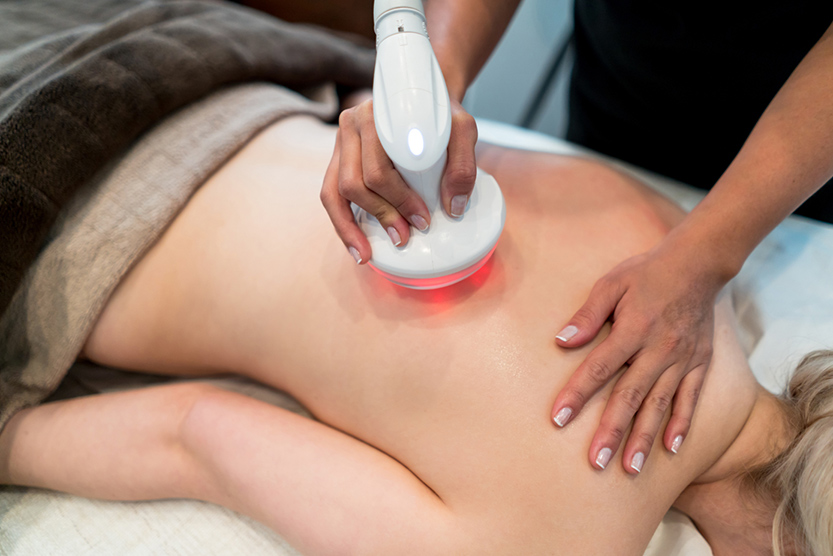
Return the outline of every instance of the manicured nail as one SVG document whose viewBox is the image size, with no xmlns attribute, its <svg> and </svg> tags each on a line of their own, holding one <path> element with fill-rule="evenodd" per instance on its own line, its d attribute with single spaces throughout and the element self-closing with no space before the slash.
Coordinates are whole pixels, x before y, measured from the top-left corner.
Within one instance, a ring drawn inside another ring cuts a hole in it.
<svg viewBox="0 0 833 556">
<path fill-rule="evenodd" d="M 630 467 L 636 471 L 637 473 L 641 472 L 645 457 L 643 452 L 637 452 L 633 457 Z"/>
<path fill-rule="evenodd" d="M 573 326 L 574 325 L 569 325 L 562 330 L 556 337 L 558 339 L 564 342 L 568 341 L 575 336 L 578 331 L 577 327 Z"/>
<path fill-rule="evenodd" d="M 358 251 L 358 250 L 351 246 L 348 250 L 357 263 L 355 264 L 360 264 L 362 261 L 362 259 Z"/>
<path fill-rule="evenodd" d="M 468 199 L 467 195 L 457 195 L 452 198 L 451 205 L 451 215 L 458 218 L 463 216 Z"/>
<path fill-rule="evenodd" d="M 605 447 L 598 452 L 596 460 L 596 463 L 603 471 L 609 462 L 612 455 L 612 449 Z"/>
<path fill-rule="evenodd" d="M 391 240 L 395 246 L 399 246 L 401 244 L 401 240 L 400 236 L 398 232 L 393 226 L 387 228 L 387 232 Z"/>
<path fill-rule="evenodd" d="M 681 435 L 677 435 L 674 439 L 672 443 L 671 450 L 674 454 L 677 454 L 680 447 L 683 441 L 683 436 Z"/>
<path fill-rule="evenodd" d="M 411 223 L 420 231 L 424 231 L 428 229 L 428 224 L 426 220 L 421 216 L 417 214 L 411 215 Z"/>
<path fill-rule="evenodd" d="M 554 418 L 554 422 L 560 427 L 564 427 L 569 421 L 572 415 L 572 411 L 569 407 L 564 407 L 559 410 Z"/>
</svg>

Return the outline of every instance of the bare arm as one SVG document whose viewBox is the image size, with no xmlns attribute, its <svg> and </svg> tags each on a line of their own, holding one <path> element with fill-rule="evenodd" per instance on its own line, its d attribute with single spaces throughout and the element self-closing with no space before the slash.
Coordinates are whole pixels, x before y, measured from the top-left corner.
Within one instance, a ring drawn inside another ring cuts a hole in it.
<svg viewBox="0 0 833 556">
<path fill-rule="evenodd" d="M 15 415 L 0 436 L 0 484 L 17 484 L 57 490 L 88 497 L 112 500 L 149 500 L 185 497 L 213 502 L 255 518 L 275 530 L 305 554 L 397 554 L 406 546 L 420 554 L 459 554 L 459 538 L 451 513 L 435 494 L 403 465 L 367 444 L 320 423 L 245 396 L 205 385 L 185 383 L 77 398 L 26 409 Z"/>
<path fill-rule="evenodd" d="M 627 361 L 631 368 L 618 382 L 591 446 L 591 461 L 604 447 L 616 452 L 631 420 L 637 415 L 623 455 L 627 467 L 637 454 L 647 457 L 665 411 L 673 398 L 673 416 L 665 430 L 664 445 L 675 452 L 685 437 L 710 357 L 714 300 L 719 290 L 738 272 L 753 249 L 778 224 L 833 175 L 833 29 L 832 25 L 791 75 L 761 117 L 734 161 L 703 201 L 653 251 L 625 262 L 597 283 L 585 305 L 573 316 L 558 342 L 565 347 L 583 346 L 612 314 L 613 333 L 591 353 L 556 400 L 553 415 L 568 407 L 573 417 L 593 393 Z"/>
<path fill-rule="evenodd" d="M 450 96 L 457 101 L 461 101 L 467 90 L 491 54 L 507 27 L 521 0 L 425 0 L 425 7 L 431 41 L 447 82 Z"/>
<path fill-rule="evenodd" d="M 710 193 L 694 210 L 674 234 L 674 242 L 693 252 L 704 249 L 712 250 L 712 273 L 725 279 L 737 274 L 747 257 L 766 235 L 833 175 L 833 24 L 799 65 L 769 105 L 737 156 Z"/>
<path fill-rule="evenodd" d="M 321 199 L 337 233 L 358 264 L 366 263 L 371 257 L 370 245 L 353 218 L 350 203 L 354 203 L 375 216 L 388 233 L 394 245 L 406 245 L 410 237 L 411 227 L 424 231 L 430 226 L 431 217 L 423 200 L 404 183 L 383 149 L 376 135 L 371 100 L 343 112 L 339 121 L 339 132 L 331 164 L 325 176 L 321 191 Z M 489 56 L 509 22 L 520 0 L 427 0 L 425 4 L 427 25 L 433 47 L 447 83 L 452 106 L 452 123 L 448 151 L 448 162 L 441 184 L 442 204 L 447 214 L 457 217 L 454 207 L 465 207 L 474 187 L 476 172 L 474 148 L 477 137 L 475 121 L 459 104 L 467 88 Z"/>
</svg>

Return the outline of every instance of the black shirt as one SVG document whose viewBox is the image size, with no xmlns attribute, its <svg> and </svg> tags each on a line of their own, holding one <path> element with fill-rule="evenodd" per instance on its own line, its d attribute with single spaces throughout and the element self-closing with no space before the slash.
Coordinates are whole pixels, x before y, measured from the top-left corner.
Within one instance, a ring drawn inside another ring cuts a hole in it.
<svg viewBox="0 0 833 556">
<path fill-rule="evenodd" d="M 570 91 L 570 122 L 567 135 L 570 140 L 698 187 L 710 188 L 733 159 L 765 108 L 798 64 L 833 21 L 833 0 L 709 0 L 693 2 L 661 0 L 575 0 L 575 65 Z M 797 212 L 833 223 L 833 185 L 827 185 Z"/>
</svg>

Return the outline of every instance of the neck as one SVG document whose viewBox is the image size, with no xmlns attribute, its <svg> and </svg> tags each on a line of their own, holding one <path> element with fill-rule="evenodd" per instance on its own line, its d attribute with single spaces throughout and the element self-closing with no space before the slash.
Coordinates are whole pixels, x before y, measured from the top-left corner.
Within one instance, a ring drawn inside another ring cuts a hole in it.
<svg viewBox="0 0 833 556">
<path fill-rule="evenodd" d="M 744 480 L 747 471 L 768 462 L 789 444 L 793 436 L 781 401 L 759 386 L 755 403 L 748 419 L 737 438 L 717 462 L 686 489 L 675 502 L 675 507 L 686 513 L 694 522 L 711 546 L 715 556 L 742 554 L 755 555 L 772 555 L 772 526 L 777 501 L 766 499 L 752 492 Z"/>
</svg>

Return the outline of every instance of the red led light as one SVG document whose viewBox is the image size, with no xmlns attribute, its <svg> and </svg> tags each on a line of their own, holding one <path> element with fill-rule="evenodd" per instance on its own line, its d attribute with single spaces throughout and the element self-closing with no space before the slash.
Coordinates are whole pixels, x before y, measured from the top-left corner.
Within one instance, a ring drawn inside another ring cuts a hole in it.
<svg viewBox="0 0 833 556">
<path fill-rule="evenodd" d="M 479 261 L 465 269 L 449 275 L 437 277 L 425 278 L 406 278 L 390 274 L 379 269 L 369 262 L 368 265 L 381 275 L 395 284 L 413 289 L 424 290 L 430 290 L 437 289 L 452 285 L 461 281 L 472 275 L 484 266 L 491 257 L 495 250 L 496 245 L 488 254 Z"/>
</svg>

